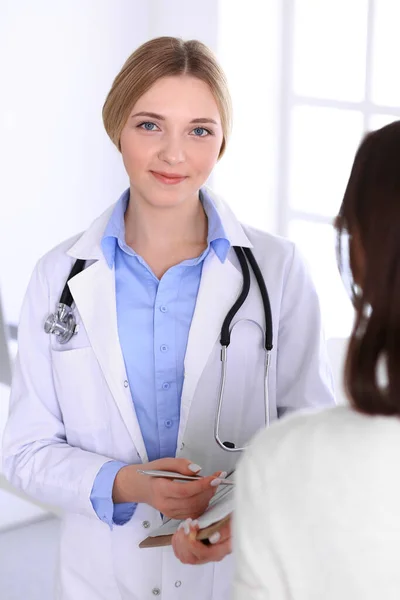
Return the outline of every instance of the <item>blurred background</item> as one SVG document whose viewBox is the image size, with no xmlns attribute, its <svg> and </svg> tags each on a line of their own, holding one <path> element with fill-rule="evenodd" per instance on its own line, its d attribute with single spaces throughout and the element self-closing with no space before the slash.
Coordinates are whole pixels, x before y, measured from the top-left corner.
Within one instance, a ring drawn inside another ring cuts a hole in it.
<svg viewBox="0 0 400 600">
<path fill-rule="evenodd" d="M 340 205 L 356 149 L 364 133 L 400 118 L 400 81 L 398 74 L 400 3 L 396 0 L 125 0 L 0 0 L 0 437 L 6 419 L 11 368 L 15 356 L 19 312 L 31 271 L 41 255 L 64 239 L 86 228 L 129 185 L 119 155 L 102 128 L 101 108 L 113 79 L 128 56 L 142 42 L 162 34 L 201 39 L 214 50 L 228 75 L 234 106 L 234 128 L 228 151 L 216 169 L 210 185 L 228 201 L 242 221 L 297 241 L 309 265 L 320 297 L 328 343 L 340 401 L 344 401 L 339 379 L 345 340 L 351 329 L 353 312 L 337 271 L 332 221 Z M 4 600 L 52 599 L 53 568 L 57 557 L 58 519 L 52 508 L 33 504 L 8 486 L 0 476 L 0 597 Z"/>
</svg>

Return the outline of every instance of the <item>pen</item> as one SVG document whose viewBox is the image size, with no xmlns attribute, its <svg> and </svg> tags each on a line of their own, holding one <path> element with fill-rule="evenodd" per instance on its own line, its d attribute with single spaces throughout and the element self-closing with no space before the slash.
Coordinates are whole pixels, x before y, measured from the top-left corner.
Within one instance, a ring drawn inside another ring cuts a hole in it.
<svg viewBox="0 0 400 600">
<path fill-rule="evenodd" d="M 142 474 L 154 477 L 161 477 L 186 481 L 193 481 L 203 478 L 200 476 L 188 476 L 177 473 L 164 471 L 150 470 L 144 470 L 138 469 L 138 472 Z M 225 479 L 221 479 L 220 485 L 225 485 L 230 486 L 234 485 L 234 481 L 229 481 Z"/>
</svg>

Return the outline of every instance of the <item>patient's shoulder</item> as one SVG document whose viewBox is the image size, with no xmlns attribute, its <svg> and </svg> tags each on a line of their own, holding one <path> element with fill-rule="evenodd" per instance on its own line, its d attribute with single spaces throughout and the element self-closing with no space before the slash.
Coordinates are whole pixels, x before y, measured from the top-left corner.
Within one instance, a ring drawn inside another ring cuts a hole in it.
<svg viewBox="0 0 400 600">
<path fill-rule="evenodd" d="M 263 470 L 268 462 L 268 471 L 284 469 L 289 465 L 302 465 L 333 462 L 357 461 L 359 456 L 379 456 L 397 454 L 400 458 L 400 421 L 397 417 L 371 416 L 362 414 L 347 406 L 341 406 L 311 412 L 307 411 L 292 414 L 276 422 L 268 429 L 258 433 L 250 445 L 249 452 L 254 463 Z"/>
</svg>

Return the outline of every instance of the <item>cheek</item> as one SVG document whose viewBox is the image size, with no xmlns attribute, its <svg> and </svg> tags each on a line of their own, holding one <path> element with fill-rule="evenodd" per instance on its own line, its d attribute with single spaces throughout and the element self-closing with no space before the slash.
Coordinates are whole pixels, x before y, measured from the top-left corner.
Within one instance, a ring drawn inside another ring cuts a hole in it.
<svg viewBox="0 0 400 600">
<path fill-rule="evenodd" d="M 128 173 L 128 174 L 136 171 L 140 170 L 142 166 L 146 164 L 149 152 L 149 148 L 146 148 L 146 144 L 140 144 L 129 139 L 121 137 L 121 151 L 123 162 Z"/>
<path fill-rule="evenodd" d="M 192 154 L 192 163 L 199 172 L 203 173 L 207 173 L 211 172 L 215 165 L 218 159 L 221 144 L 217 143 L 213 144 L 205 145 L 200 148 L 195 148 Z"/>
</svg>

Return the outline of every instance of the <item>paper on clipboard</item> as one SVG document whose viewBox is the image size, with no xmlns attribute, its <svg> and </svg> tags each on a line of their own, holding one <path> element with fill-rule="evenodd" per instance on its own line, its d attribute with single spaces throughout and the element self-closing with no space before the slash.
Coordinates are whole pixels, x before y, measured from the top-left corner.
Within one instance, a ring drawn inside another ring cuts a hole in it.
<svg viewBox="0 0 400 600">
<path fill-rule="evenodd" d="M 233 487 L 226 486 L 219 489 L 211 501 L 207 509 L 198 519 L 200 531 L 205 529 L 222 520 L 229 516 L 233 510 Z M 148 537 L 138 545 L 142 548 L 170 545 L 172 536 L 177 530 L 181 522 L 181 520 L 169 519 L 156 529 L 152 531 Z"/>
</svg>

